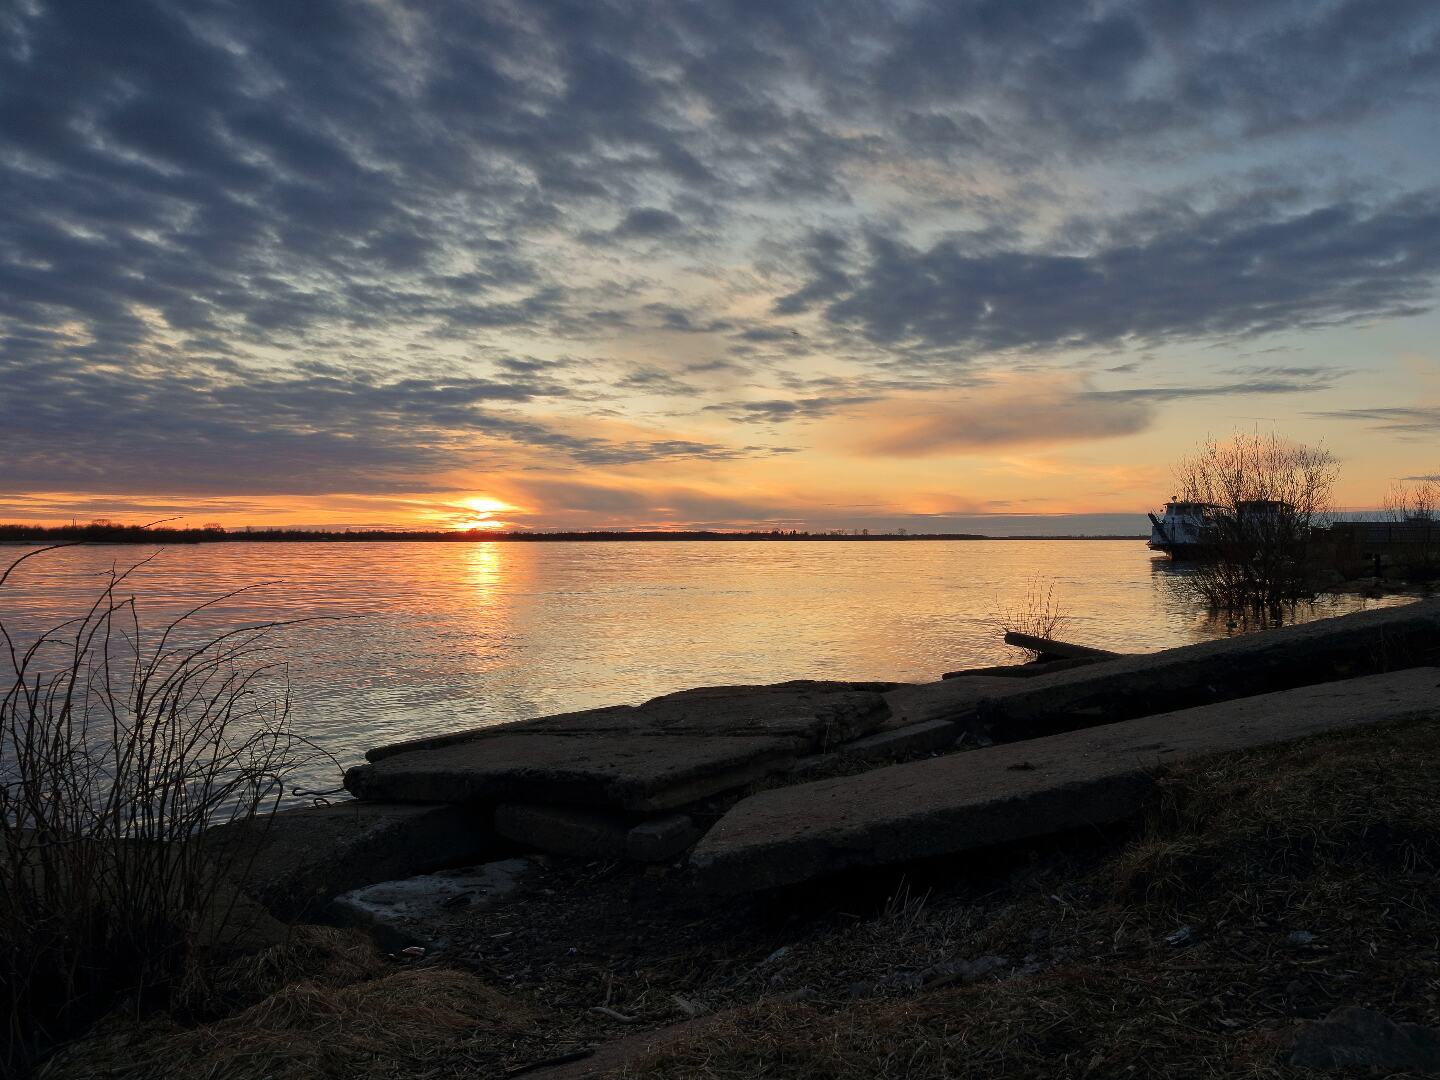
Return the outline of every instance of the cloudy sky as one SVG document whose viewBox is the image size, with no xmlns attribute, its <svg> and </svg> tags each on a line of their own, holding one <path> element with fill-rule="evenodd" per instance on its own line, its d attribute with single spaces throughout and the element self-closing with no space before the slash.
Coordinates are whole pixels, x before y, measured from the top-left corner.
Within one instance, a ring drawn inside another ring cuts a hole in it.
<svg viewBox="0 0 1440 1080">
<path fill-rule="evenodd" d="M 222 521 L 227 524 L 638 526 L 1107 529 L 1165 499 L 1171 461 L 1208 435 L 1259 429 L 1325 443 L 1345 461 L 1341 503 L 1373 507 L 1391 480 L 1440 470 L 1440 8 L 1433 0 L 613 0 L 10 0 L 0 21 L 0 518 Z"/>
</svg>

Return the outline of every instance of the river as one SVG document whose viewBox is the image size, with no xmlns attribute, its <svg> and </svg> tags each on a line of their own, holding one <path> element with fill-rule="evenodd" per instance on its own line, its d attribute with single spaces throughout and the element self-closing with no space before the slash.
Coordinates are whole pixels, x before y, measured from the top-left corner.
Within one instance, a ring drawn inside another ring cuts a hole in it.
<svg viewBox="0 0 1440 1080">
<path fill-rule="evenodd" d="M 180 611 L 243 586 L 256 586 L 201 613 L 194 631 L 207 633 L 252 622 L 323 618 L 283 630 L 274 639 L 289 668 L 292 721 L 344 764 L 356 762 L 368 746 L 424 733 L 623 702 L 699 685 L 773 682 L 788 679 L 929 680 L 951 669 L 1020 660 L 1000 639 L 995 613 L 1021 605 L 1038 581 L 1069 615 L 1062 637 L 1122 651 L 1150 651 L 1244 630 L 1204 616 L 1176 587 L 1184 570 L 1152 555 L 1140 541 L 909 541 L 860 542 L 231 543 L 164 548 L 94 546 L 48 552 L 24 563 L 0 592 L 0 619 L 21 638 L 81 610 L 102 587 L 106 573 L 143 561 L 122 588 L 135 596 L 142 627 L 157 628 Z M 1302 617 L 1336 614 L 1383 602 L 1336 596 L 1300 613 Z M 334 786 L 334 773 L 303 778 L 317 787 Z M 25 549 L 0 548 L 0 567 L 22 553 Z"/>
</svg>

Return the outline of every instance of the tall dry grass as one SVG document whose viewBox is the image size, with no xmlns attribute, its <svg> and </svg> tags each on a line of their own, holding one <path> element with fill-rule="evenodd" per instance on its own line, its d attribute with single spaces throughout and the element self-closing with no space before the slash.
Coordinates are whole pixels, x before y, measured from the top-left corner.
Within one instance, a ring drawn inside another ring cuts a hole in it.
<svg viewBox="0 0 1440 1080">
<path fill-rule="evenodd" d="M 0 683 L 0 1073 L 17 1073 L 121 1000 L 143 1007 L 165 999 L 198 949 L 223 939 L 236 895 L 228 883 L 237 869 L 205 840 L 208 825 L 251 819 L 273 812 L 292 773 L 318 752 L 290 727 L 287 669 L 271 649 L 272 622 L 208 635 L 197 630 L 197 615 L 236 593 L 199 605 L 150 634 L 144 630 L 133 598 L 121 592 L 141 563 L 110 575 L 87 610 L 51 629 L 25 636 L 0 619 L 0 645 L 9 668 Z M 14 560 L 0 575 L 0 604 L 29 559 L 54 551 L 45 547 Z"/>
<path fill-rule="evenodd" d="M 1073 621 L 1073 616 L 1068 613 L 1053 581 L 1037 579 L 1029 584 L 1023 595 L 1003 601 L 997 598 L 988 620 L 1000 633 L 1018 632 L 1034 637 L 1053 638 Z M 1026 649 L 1025 653 L 1033 660 L 1039 657 L 1038 651 Z"/>
</svg>

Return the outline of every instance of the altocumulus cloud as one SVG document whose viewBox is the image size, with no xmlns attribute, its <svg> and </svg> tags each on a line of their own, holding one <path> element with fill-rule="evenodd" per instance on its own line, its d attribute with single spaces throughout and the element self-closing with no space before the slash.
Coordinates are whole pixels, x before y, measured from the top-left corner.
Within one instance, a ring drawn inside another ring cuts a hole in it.
<svg viewBox="0 0 1440 1080">
<path fill-rule="evenodd" d="M 1302 209 L 1235 203 L 1198 215 L 1187 209 L 1147 217 L 1143 232 L 1125 220 L 1114 223 L 1091 249 L 1072 253 L 1020 248 L 969 247 L 964 240 L 944 240 L 922 249 L 884 235 L 870 235 L 861 251 L 838 250 L 832 232 L 813 238 L 812 266 L 822 252 L 833 260 L 794 292 L 776 301 L 777 311 L 792 312 L 818 306 L 832 325 L 858 328 L 871 341 L 885 345 L 956 346 L 979 352 L 1013 348 L 1052 348 L 1225 335 L 1242 336 L 1422 310 L 1430 306 L 1440 268 L 1440 193 L 1429 192 L 1375 205 L 1340 203 Z"/>
<path fill-rule="evenodd" d="M 420 491 L 418 476 L 534 452 L 589 466 L 689 457 L 718 460 L 768 451 L 679 436 L 626 445 L 573 434 L 535 411 L 579 409 L 607 378 L 616 394 L 650 391 L 616 340 L 657 331 L 711 337 L 733 362 L 766 366 L 782 386 L 793 367 L 844 353 L 888 371 L 971 362 L 989 351 L 1267 333 L 1430 308 L 1440 268 L 1440 205 L 1424 170 L 1387 174 L 1384 195 L 1357 164 L 1334 183 L 1276 198 L 1246 168 L 1313 152 L 1314 133 L 1342 136 L 1384 123 L 1397 146 L 1427 127 L 1440 81 L 1440 8 L 1426 0 L 1036 0 L 914 0 L 886 5 L 837 0 L 435 0 L 368 4 L 351 0 L 26 0 L 0 10 L 0 173 L 7 209 L 0 224 L 0 419 L 7 437 L 7 486 L 96 490 L 140 483 L 175 491 Z M 1162 199 L 1145 214 L 1071 203 L 1063 178 L 1078 170 L 1157 165 L 1155 184 L 1199 191 L 1239 160 L 1239 191 Z M 732 388 L 696 405 L 740 422 L 811 418 L 865 403 L 800 393 L 735 405 Z M 523 340 L 562 348 L 577 362 L 538 374 L 495 361 Z M 1156 400 L 1089 401 L 1098 434 L 1133 429 Z M 705 294 L 685 295 L 677 269 L 712 283 Z M 286 358 L 324 357 L 319 369 Z"/>
<path fill-rule="evenodd" d="M 457 467 L 498 468 L 515 464 L 514 446 L 590 465 L 627 465 L 666 459 L 728 460 L 785 451 L 767 447 L 730 447 L 690 440 L 665 439 L 618 442 L 566 432 L 506 410 L 510 404 L 566 395 L 564 389 L 543 380 L 499 382 L 475 378 L 386 379 L 326 368 L 267 376 L 195 364 L 183 370 L 116 371 L 106 365 L 0 360 L 0 381 L 35 388 L 39 398 L 30 401 L 13 394 L 0 395 L 0 428 L 8 435 L 3 491 L 47 490 L 200 493 L 319 494 L 338 491 L 411 492 L 427 489 L 426 475 Z"/>
</svg>

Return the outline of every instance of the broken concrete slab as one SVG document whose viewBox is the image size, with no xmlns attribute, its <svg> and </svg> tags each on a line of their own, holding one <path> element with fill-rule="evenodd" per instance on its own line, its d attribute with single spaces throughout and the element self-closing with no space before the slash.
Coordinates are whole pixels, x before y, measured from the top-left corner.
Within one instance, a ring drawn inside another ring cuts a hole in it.
<svg viewBox="0 0 1440 1080">
<path fill-rule="evenodd" d="M 396 755 L 347 771 L 346 787 L 361 799 L 463 803 L 486 802 L 521 802 L 613 808 L 639 812 L 672 809 L 716 793 L 739 787 L 787 766 L 810 746 L 808 740 L 792 736 L 639 735 L 607 732 L 567 735 L 516 731 L 503 738 L 483 738 Z"/>
<path fill-rule="evenodd" d="M 1216 702 L 1440 661 L 1440 601 L 1422 601 L 1201 643 L 1150 654 L 1129 656 L 1022 682 L 1008 692 L 981 700 L 972 714 L 949 717 L 1001 742 L 1193 707 Z"/>
<path fill-rule="evenodd" d="M 706 835 L 690 857 L 703 885 L 720 892 L 754 891 L 795 883 L 846 870 L 956 853 L 1123 819 L 1139 811 L 1158 767 L 1195 758 L 1281 743 L 1329 731 L 1440 716 L 1440 668 L 1418 668 L 1279 692 L 879 769 L 861 774 L 765 791 L 741 801 Z"/>
<path fill-rule="evenodd" d="M 523 803 L 504 803 L 495 809 L 495 827 L 497 832 L 528 850 L 590 858 L 618 858 L 625 855 L 630 825 L 622 815 L 585 809 Z"/>
<path fill-rule="evenodd" d="M 426 736 L 367 750 L 366 760 L 373 763 L 400 754 L 525 733 L 566 734 L 659 734 L 744 736 L 783 735 L 799 737 L 820 745 L 844 741 L 875 730 L 887 717 L 883 693 L 902 684 L 883 682 L 852 683 L 799 680 L 776 684 L 700 687 L 657 697 L 637 706 L 619 705 Z"/>
<path fill-rule="evenodd" d="M 974 736 L 1010 741 L 1300 686 L 1440 661 L 1440 601 L 1423 601 L 1144 654 L 1125 656 L 1024 679 L 978 676 L 904 687 L 886 694 L 895 721 L 914 722 L 920 719 L 950 719 Z"/>
<path fill-rule="evenodd" d="M 844 758 L 854 760 L 880 760 L 897 755 L 933 751 L 947 748 L 955 742 L 960 733 L 956 725 L 944 720 L 930 720 L 898 727 L 893 727 L 839 746 L 832 752 Z"/>
<path fill-rule="evenodd" d="M 221 883 L 199 910 L 191 932 L 192 943 L 198 949 L 217 957 L 232 953 L 252 953 L 290 941 L 292 927 L 274 916 L 270 910 L 232 883 Z"/>
<path fill-rule="evenodd" d="M 544 805 L 507 803 L 496 807 L 495 824 L 497 832 L 526 849 L 553 854 L 602 859 L 625 858 L 635 861 L 656 862 L 673 858 L 694 843 L 702 832 L 688 815 L 676 814 L 637 823 L 623 814 L 579 808 Z"/>
<path fill-rule="evenodd" d="M 491 826 L 489 813 L 453 805 L 397 804 L 347 800 L 326 805 L 290 809 L 243 824 L 221 826 L 208 831 L 204 838 L 244 890 L 282 918 L 296 919 L 318 916 L 338 894 L 373 883 L 476 861 L 502 851 L 504 845 Z"/>
<path fill-rule="evenodd" d="M 543 803 L 639 811 L 666 810 L 740 786 L 787 766 L 795 757 L 876 731 L 891 714 L 884 696 L 873 688 L 897 685 L 794 682 L 769 686 L 709 687 L 667 695 L 638 706 L 619 706 L 567 714 L 377 748 L 366 755 L 370 763 L 347 772 L 345 787 L 360 798 L 410 801 Z"/>
<path fill-rule="evenodd" d="M 755 734 L 788 734 L 810 738 L 820 749 L 856 738 L 879 728 L 889 715 L 883 694 L 903 684 L 887 682 L 848 683 L 799 680 L 767 685 L 712 686 L 685 690 L 652 699 L 637 708 L 653 731 L 738 735 Z"/>
<path fill-rule="evenodd" d="M 819 748 L 853 739 L 876 729 L 888 715 L 883 696 L 875 691 L 836 690 L 829 684 L 787 683 L 768 686 L 705 687 L 664 696 L 635 707 L 621 706 L 535 719 L 513 726 L 512 730 L 548 734 L 595 734 L 601 732 L 629 734 L 739 736 L 778 735 L 798 737 Z"/>
<path fill-rule="evenodd" d="M 900 728 L 938 720 L 959 724 L 962 731 L 973 729 L 981 706 L 993 699 L 1019 692 L 1030 681 L 1000 677 L 976 676 L 970 678 L 945 680 L 937 682 L 904 686 L 884 695 L 892 716 L 886 726 Z"/>
<path fill-rule="evenodd" d="M 953 745 L 961 732 L 956 725 L 945 720 L 929 720 L 879 732 L 840 746 L 829 752 L 800 759 L 791 770 L 791 776 L 822 771 L 840 761 L 877 761 L 894 760 L 916 754 L 941 750 Z"/>
<path fill-rule="evenodd" d="M 662 862 L 676 857 L 698 840 L 704 831 L 687 815 L 673 815 L 652 820 L 636 825 L 626 835 L 625 856 L 633 861 L 648 862 Z"/>
</svg>

